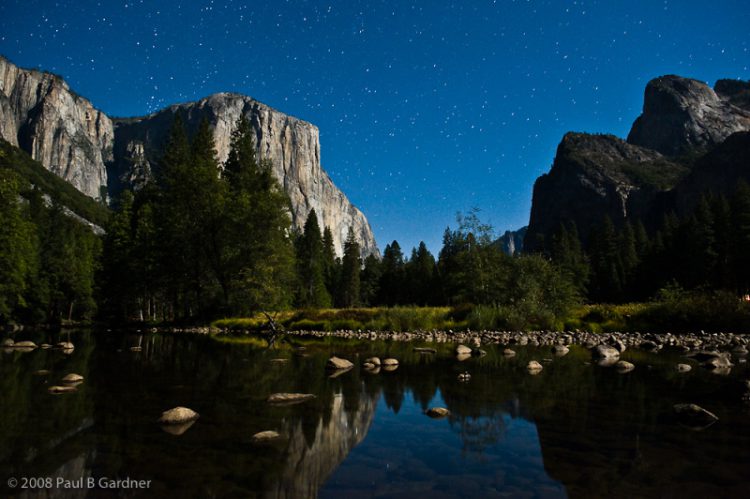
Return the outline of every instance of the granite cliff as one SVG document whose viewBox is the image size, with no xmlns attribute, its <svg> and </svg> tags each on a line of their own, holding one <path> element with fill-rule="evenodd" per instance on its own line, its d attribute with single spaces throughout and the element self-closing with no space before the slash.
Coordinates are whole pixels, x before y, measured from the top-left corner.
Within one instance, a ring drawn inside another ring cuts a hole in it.
<svg viewBox="0 0 750 499">
<path fill-rule="evenodd" d="M 525 251 L 543 250 L 546 243 L 563 222 L 575 222 L 580 235 L 585 239 L 592 228 L 607 216 L 617 225 L 628 219 L 639 219 L 651 225 L 666 211 L 686 211 L 707 188 L 727 193 L 740 178 L 750 178 L 750 164 L 746 163 L 748 142 L 744 131 L 750 131 L 750 82 L 731 80 L 719 80 L 714 89 L 699 81 L 675 76 L 663 76 L 648 83 L 645 93 L 643 112 L 635 121 L 626 141 L 611 135 L 567 133 L 561 141 L 550 171 L 537 179 L 534 186 L 529 228 L 524 241 Z"/>
<path fill-rule="evenodd" d="M 112 160 L 112 149 L 114 134 L 112 121 L 88 101 L 72 92 L 65 81 L 53 74 L 19 68 L 0 56 L 0 137 L 29 153 L 31 157 L 90 197 L 97 198 L 105 195 L 107 186 L 107 173 L 105 164 Z"/>
<path fill-rule="evenodd" d="M 302 228 L 310 210 L 315 209 L 322 226 L 330 226 L 336 249 L 340 254 L 350 226 L 358 239 L 364 256 L 378 253 L 374 236 L 366 218 L 334 184 L 321 165 L 318 129 L 312 124 L 284 114 L 246 96 L 226 93 L 215 94 L 196 102 L 175 105 L 145 117 L 123 119 L 111 118 L 72 91 L 63 79 L 50 73 L 20 68 L 0 56 L 0 137 L 27 152 L 31 157 L 90 197 L 101 199 L 118 195 L 123 188 L 137 187 L 151 178 L 174 115 L 180 113 L 191 130 L 205 118 L 212 126 L 219 158 L 222 162 L 227 156 L 232 128 L 242 113 L 248 118 L 255 130 L 259 157 L 271 160 L 274 173 L 291 199 L 293 226 Z"/>
<path fill-rule="evenodd" d="M 244 114 L 254 129 L 259 157 L 270 159 L 273 165 L 273 171 L 292 201 L 292 220 L 295 227 L 302 228 L 309 213 L 314 208 L 323 226 L 330 226 L 337 251 L 341 254 L 349 228 L 352 228 L 361 245 L 363 256 L 378 252 L 373 233 L 365 217 L 334 184 L 321 165 L 318 128 L 307 122 L 284 114 L 249 97 L 232 93 L 218 93 L 195 102 L 175 105 L 145 117 L 113 120 L 115 129 L 114 150 L 114 161 L 110 164 L 109 173 L 111 192 L 116 193 L 125 186 L 137 186 L 151 177 L 153 169 L 158 168 L 158 155 L 164 144 L 175 115 L 180 114 L 190 131 L 195 130 L 203 119 L 207 119 L 213 129 L 219 161 L 224 162 L 228 155 L 231 132 L 239 117 Z"/>
</svg>

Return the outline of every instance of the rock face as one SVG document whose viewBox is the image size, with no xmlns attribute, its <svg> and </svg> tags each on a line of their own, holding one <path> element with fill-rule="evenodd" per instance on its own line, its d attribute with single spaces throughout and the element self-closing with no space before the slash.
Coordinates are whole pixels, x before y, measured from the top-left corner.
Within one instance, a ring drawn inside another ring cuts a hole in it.
<svg viewBox="0 0 750 499">
<path fill-rule="evenodd" d="M 576 223 L 579 234 L 585 238 L 593 227 L 600 224 L 606 214 L 616 225 L 630 216 L 640 217 L 648 212 L 657 195 L 687 173 L 687 168 L 674 162 L 655 151 L 632 145 L 612 135 L 595 135 L 576 133 L 567 133 L 558 147 L 553 165 L 549 173 L 543 175 L 535 181 L 530 221 L 524 244 L 525 251 L 534 251 L 540 249 L 562 224 L 572 221 Z"/>
<path fill-rule="evenodd" d="M 249 97 L 232 93 L 218 93 L 195 102 L 175 105 L 146 117 L 127 119 L 115 119 L 114 161 L 110 169 L 112 193 L 116 193 L 125 186 L 137 186 L 148 180 L 158 167 L 158 153 L 166 141 L 174 116 L 180 114 L 190 131 L 195 131 L 203 119 L 207 119 L 213 129 L 218 157 L 221 162 L 225 161 L 229 152 L 231 133 L 240 116 L 244 115 L 252 125 L 256 138 L 256 149 L 260 159 L 270 159 L 273 165 L 273 172 L 291 199 L 293 226 L 302 228 L 310 211 L 314 208 L 322 227 L 328 226 L 332 232 L 335 247 L 340 254 L 350 226 L 361 244 L 363 256 L 378 252 L 372 231 L 365 217 L 334 184 L 322 167 L 318 128 L 307 122 L 284 114 Z"/>
<path fill-rule="evenodd" d="M 19 68 L 0 56 L 0 136 L 12 144 L 24 150 L 48 169 L 69 182 L 86 195 L 99 199 L 107 189 L 107 176 L 106 163 L 112 161 L 112 149 L 114 134 L 112 122 L 105 114 L 94 108 L 89 101 L 75 94 L 61 77 L 49 73 Z"/>
<path fill-rule="evenodd" d="M 743 81 L 733 85 L 730 80 L 723 80 L 717 85 L 718 93 L 702 82 L 695 80 L 672 75 L 668 75 L 651 80 L 646 87 L 643 112 L 635 121 L 628 137 L 628 142 L 655 150 L 667 155 L 675 155 L 698 149 L 705 149 L 721 142 L 733 133 L 750 129 L 750 112 L 738 105 L 746 104 L 747 95 L 743 93 Z"/>
<path fill-rule="evenodd" d="M 514 231 L 507 231 L 494 243 L 499 246 L 505 254 L 512 256 L 523 252 L 523 246 L 524 240 L 528 227 L 526 226 Z"/>
<path fill-rule="evenodd" d="M 750 82 L 731 80 L 718 80 L 715 91 L 702 82 L 676 76 L 664 76 L 653 80 L 646 87 L 643 114 L 635 121 L 626 142 L 612 135 L 566 134 L 560 144 L 550 172 L 535 181 L 529 227 L 524 242 L 524 251 L 544 250 L 562 223 L 574 222 L 581 238 L 585 243 L 593 227 L 599 226 L 606 215 L 619 227 L 626 219 L 643 221 L 647 227 L 657 224 L 665 212 L 688 213 L 706 190 L 730 193 L 740 178 L 750 178 L 747 168 L 750 121 Z"/>
<path fill-rule="evenodd" d="M 351 226 L 361 246 L 363 256 L 378 253 L 373 233 L 365 217 L 333 183 L 321 166 L 318 128 L 312 124 L 284 114 L 246 96 L 221 92 L 195 102 L 176 105 L 145 117 L 114 120 L 93 107 L 89 101 L 75 94 L 59 76 L 34 70 L 21 69 L 0 56 L 0 137 L 24 150 L 48 169 L 69 182 L 86 195 L 96 198 L 116 196 L 125 187 L 137 188 L 150 179 L 158 168 L 158 158 L 175 115 L 180 114 L 192 132 L 205 117 L 212 126 L 219 160 L 224 161 L 228 155 L 231 132 L 240 115 L 246 116 L 255 132 L 258 157 L 272 161 L 274 174 L 290 197 L 292 223 L 297 228 L 302 228 L 310 211 L 315 208 L 321 226 L 331 228 L 336 252 L 343 254 L 343 244 Z"/>
</svg>

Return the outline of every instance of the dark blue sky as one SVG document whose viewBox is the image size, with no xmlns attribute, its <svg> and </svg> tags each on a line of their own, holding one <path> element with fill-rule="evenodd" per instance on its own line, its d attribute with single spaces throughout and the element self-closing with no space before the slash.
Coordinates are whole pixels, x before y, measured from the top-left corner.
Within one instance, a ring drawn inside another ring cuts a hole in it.
<svg viewBox="0 0 750 499">
<path fill-rule="evenodd" d="M 0 4 L 0 52 L 21 66 L 42 68 L 61 74 L 76 91 L 113 116 L 142 115 L 172 103 L 197 99 L 215 92 L 234 91 L 247 94 L 286 113 L 312 122 L 321 129 L 322 163 L 335 182 L 368 217 L 381 247 L 394 238 L 407 250 L 422 240 L 437 254 L 444 228 L 455 223 L 455 213 L 477 207 L 498 232 L 519 227 L 528 222 L 533 181 L 550 167 L 558 141 L 566 131 L 610 132 L 624 137 L 641 108 L 644 85 L 652 77 L 673 73 L 713 82 L 722 77 L 750 79 L 750 4 L 746 1 L 436 1 L 249 2 L 245 1 L 65 1 L 3 0 Z"/>
</svg>

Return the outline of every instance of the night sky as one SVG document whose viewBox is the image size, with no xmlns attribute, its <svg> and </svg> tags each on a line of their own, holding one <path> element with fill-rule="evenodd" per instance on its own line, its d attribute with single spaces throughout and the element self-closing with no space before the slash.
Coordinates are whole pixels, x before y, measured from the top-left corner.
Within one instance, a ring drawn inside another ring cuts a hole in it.
<svg viewBox="0 0 750 499">
<path fill-rule="evenodd" d="M 719 78 L 750 79 L 750 4 L 746 1 L 436 1 L 251 2 L 247 1 L 66 1 L 0 0 L 0 52 L 18 65 L 44 69 L 62 75 L 75 91 L 112 116 L 143 115 L 173 103 L 194 100 L 216 92 L 231 91 L 247 94 L 283 112 L 314 123 L 320 128 L 322 164 L 334 181 L 368 217 L 381 248 L 395 238 L 406 251 L 423 239 L 436 254 L 446 225 L 455 226 L 455 213 L 477 207 L 498 232 L 523 226 L 528 221 L 533 181 L 550 167 L 557 144 L 566 131 L 608 132 L 624 137 L 640 111 L 644 86 L 652 77 L 673 73 L 713 83 Z"/>
</svg>

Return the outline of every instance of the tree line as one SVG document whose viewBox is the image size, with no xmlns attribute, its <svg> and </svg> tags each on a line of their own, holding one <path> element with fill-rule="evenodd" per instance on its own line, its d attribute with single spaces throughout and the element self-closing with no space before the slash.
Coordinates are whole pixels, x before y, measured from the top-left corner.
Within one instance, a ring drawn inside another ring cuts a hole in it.
<svg viewBox="0 0 750 499">
<path fill-rule="evenodd" d="M 95 278 L 101 254 L 101 240 L 90 229 L 72 218 L 64 207 L 4 165 L 0 169 L 0 325 L 14 320 L 26 323 L 56 322 L 92 317 L 96 309 L 95 294 Z"/>
<path fill-rule="evenodd" d="M 209 125 L 205 120 L 190 137 L 179 114 L 175 117 L 154 179 L 136 191 L 124 191 L 114 205 L 102 238 L 66 214 L 65 208 L 7 168 L 0 169 L 0 321 L 49 322 L 97 317 L 117 321 L 205 322 L 220 317 L 247 316 L 261 310 L 399 306 L 471 306 L 482 314 L 504 318 L 501 324 L 551 326 L 580 301 L 613 303 L 654 298 L 663 288 L 721 289 L 744 295 L 750 291 L 750 270 L 745 262 L 750 248 L 750 187 L 741 183 L 731 197 L 716 195 L 704 196 L 689 216 L 666 215 L 657 229 L 648 231 L 641 221 L 628 221 L 619 229 L 607 218 L 583 239 L 572 222 L 560 227 L 543 252 L 512 257 L 504 254 L 490 226 L 480 221 L 477 209 L 458 217 L 456 228 L 447 228 L 437 257 L 422 242 L 407 255 L 396 240 L 385 246 L 382 258 L 372 255 L 363 258 L 357 239 L 350 228 L 341 256 L 337 254 L 330 227 L 322 227 L 314 209 L 300 230 L 291 227 L 291 202 L 273 175 L 271 162 L 256 157 L 252 127 L 243 116 L 235 125 L 226 162 L 220 164 Z"/>
<path fill-rule="evenodd" d="M 703 292 L 724 291 L 740 296 L 750 294 L 750 266 L 747 261 L 750 250 L 750 185 L 741 181 L 731 195 L 708 193 L 700 198 L 692 211 L 682 216 L 668 211 L 654 230 L 648 231 L 641 221 L 627 221 L 618 230 L 609 218 L 604 217 L 601 224 L 593 229 L 585 242 L 580 236 L 574 223 L 561 225 L 544 253 L 575 282 L 581 295 L 592 303 L 613 303 L 648 300 L 658 297 L 660 290 L 666 289 Z"/>
</svg>

